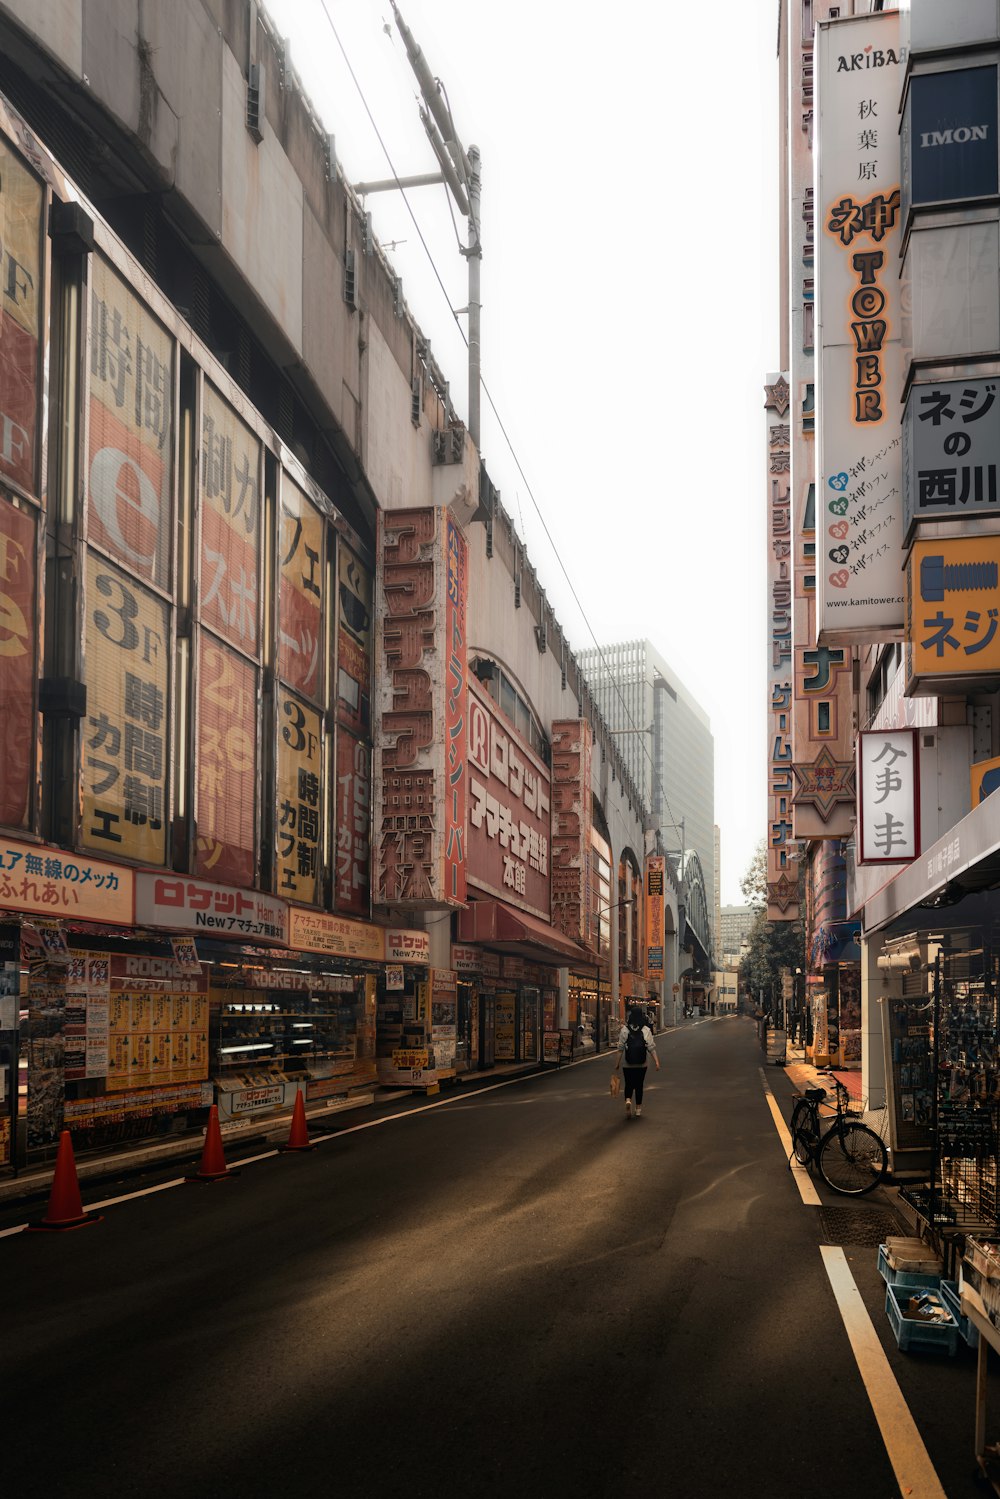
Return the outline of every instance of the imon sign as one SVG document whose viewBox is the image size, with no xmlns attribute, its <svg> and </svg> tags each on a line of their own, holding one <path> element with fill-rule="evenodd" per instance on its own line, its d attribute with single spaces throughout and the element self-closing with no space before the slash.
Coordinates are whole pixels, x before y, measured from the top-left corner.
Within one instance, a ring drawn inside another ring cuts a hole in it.
<svg viewBox="0 0 1000 1499">
<path fill-rule="evenodd" d="M 817 276 L 819 329 L 816 557 L 818 636 L 827 643 L 873 640 L 903 624 L 901 435 L 898 402 L 902 387 L 902 359 L 899 343 L 898 269 L 900 228 L 899 158 L 894 129 L 901 85 L 898 13 L 889 11 L 818 26 Z M 880 66 L 842 67 L 845 58 L 882 58 Z"/>
<path fill-rule="evenodd" d="M 550 783 L 548 770 L 502 718 L 492 702 L 473 682 L 469 684 L 468 706 L 469 813 L 468 818 L 468 878 L 475 886 L 547 919 L 549 914 Z"/>
<path fill-rule="evenodd" d="M 918 734 L 915 729 L 886 731 L 863 731 L 858 738 L 859 832 L 858 844 L 860 864 L 898 863 L 912 861 L 920 853 Z"/>
</svg>

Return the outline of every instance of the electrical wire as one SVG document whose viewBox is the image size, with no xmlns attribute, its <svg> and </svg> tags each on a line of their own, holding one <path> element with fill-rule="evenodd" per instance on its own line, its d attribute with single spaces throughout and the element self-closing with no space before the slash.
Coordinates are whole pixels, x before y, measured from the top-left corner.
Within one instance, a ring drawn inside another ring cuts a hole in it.
<svg viewBox="0 0 1000 1499">
<path fill-rule="evenodd" d="M 547 540 L 583 622 L 593 641 L 595 648 L 628 722 L 634 732 L 644 736 L 644 731 L 635 724 L 618 682 L 609 665 L 556 544 L 485 379 L 481 375 L 481 386 L 517 470 L 520 475 Z M 468 339 L 400 179 L 390 154 L 330 13 L 327 0 L 319 0 L 333 35 L 418 236 L 426 257 L 463 342 L 468 346 Z M 671 820 L 668 825 L 678 827 L 684 825 L 675 819 L 660 776 L 648 746 L 642 741 L 642 751 L 655 781 L 660 781 L 660 792 Z"/>
</svg>

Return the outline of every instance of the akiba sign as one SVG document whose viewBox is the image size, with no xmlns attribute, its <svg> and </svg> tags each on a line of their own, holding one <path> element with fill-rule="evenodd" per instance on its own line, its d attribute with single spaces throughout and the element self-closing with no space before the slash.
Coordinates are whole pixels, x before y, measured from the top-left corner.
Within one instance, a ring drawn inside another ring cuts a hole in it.
<svg viewBox="0 0 1000 1499">
<path fill-rule="evenodd" d="M 998 191 L 998 87 L 996 65 L 912 77 L 908 103 L 911 182 L 911 200 L 915 205 L 993 195 Z"/>
</svg>

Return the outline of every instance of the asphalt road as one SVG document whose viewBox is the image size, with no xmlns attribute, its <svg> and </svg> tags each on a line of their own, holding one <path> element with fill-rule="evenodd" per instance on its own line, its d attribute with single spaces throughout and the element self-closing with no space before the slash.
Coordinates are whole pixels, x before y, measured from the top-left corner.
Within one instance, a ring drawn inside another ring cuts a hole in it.
<svg viewBox="0 0 1000 1499">
<path fill-rule="evenodd" d="M 75 1232 L 0 1239 L 3 1297 L 0 1379 L 5 1447 L 0 1485 L 6 1493 L 169 1496 L 492 1495 L 610 1496 L 637 1489 L 681 1499 L 764 1494 L 780 1499 L 851 1490 L 860 1499 L 891 1499 L 900 1494 L 817 1247 L 830 1239 L 831 1215 L 800 1203 L 766 1101 L 753 1025 L 737 1018 L 686 1026 L 659 1039 L 664 1071 L 650 1075 L 643 1118 L 626 1123 L 622 1103 L 608 1098 L 608 1057 L 387 1115 L 365 1113 L 311 1154 L 260 1160 L 219 1185 L 182 1187 L 109 1208 L 102 1223 Z M 971 1497 L 974 1358 L 899 1355 L 886 1322 L 875 1248 L 845 1245 L 850 1263 L 949 1499 Z M 849 1203 L 855 1231 L 859 1211 L 884 1228 L 888 1202 Z M 767 1080 L 787 1115 L 791 1084 L 774 1068 Z"/>
</svg>

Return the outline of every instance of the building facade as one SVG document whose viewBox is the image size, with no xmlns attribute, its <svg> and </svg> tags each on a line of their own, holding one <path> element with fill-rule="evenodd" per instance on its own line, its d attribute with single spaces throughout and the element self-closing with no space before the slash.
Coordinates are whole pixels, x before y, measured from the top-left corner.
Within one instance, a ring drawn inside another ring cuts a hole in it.
<svg viewBox="0 0 1000 1499">
<path fill-rule="evenodd" d="M 475 1068 L 537 1063 L 605 1043 L 626 997 L 659 1007 L 678 970 L 679 884 L 648 844 L 643 799 L 450 398 L 448 385 L 261 5 L 185 0 L 163 7 L 13 2 L 0 13 L 0 217 L 6 268 L 0 384 L 0 947 L 0 1171 L 49 1158 L 65 1128 L 78 1148 L 101 1152 L 141 1139 L 197 1135 L 212 1104 L 232 1132 L 285 1117 L 300 1092 L 311 1112 L 358 1105 L 383 1084 L 436 1088 Z"/>
<path fill-rule="evenodd" d="M 886 1106 L 888 1141 L 896 1166 L 927 1177 L 903 1193 L 927 1223 L 997 1222 L 996 1000 L 1000 958 L 1000 832 L 991 799 L 1000 762 L 1000 660 L 993 645 L 999 603 L 996 384 L 1000 369 L 1000 186 L 997 149 L 1000 18 L 994 4 L 916 0 L 900 10 L 865 0 L 835 7 L 790 0 L 782 6 L 784 299 L 782 360 L 793 415 L 807 352 L 814 357 L 813 411 L 801 407 L 790 431 L 789 553 L 792 560 L 791 716 L 792 828 L 780 828 L 788 861 L 805 865 L 805 976 L 815 1059 L 860 1066 L 870 1107 Z M 822 773 L 809 777 L 820 718 L 803 665 L 851 688 L 830 706 L 830 753 Z M 810 263 L 816 310 L 812 338 L 795 305 Z M 805 415 L 815 436 L 812 472 L 795 460 Z M 813 131 L 819 148 L 811 175 L 795 165 Z M 798 253 L 803 196 L 808 195 L 809 263 Z M 844 798 L 846 762 L 854 774 L 851 799 Z M 797 608 L 802 589 L 812 594 L 811 613 Z M 972 1057 L 961 1039 L 963 1027 L 976 1035 Z M 848 751 L 836 736 L 850 723 Z"/>
<path fill-rule="evenodd" d="M 647 806 L 668 854 L 678 861 L 685 860 L 693 876 L 696 856 L 707 914 L 695 918 L 697 943 L 706 960 L 711 954 L 716 900 L 716 832 L 714 818 L 714 744 L 709 718 L 648 639 L 587 648 L 579 652 L 580 664 Z M 696 894 L 691 902 L 692 911 L 702 897 Z"/>
</svg>

